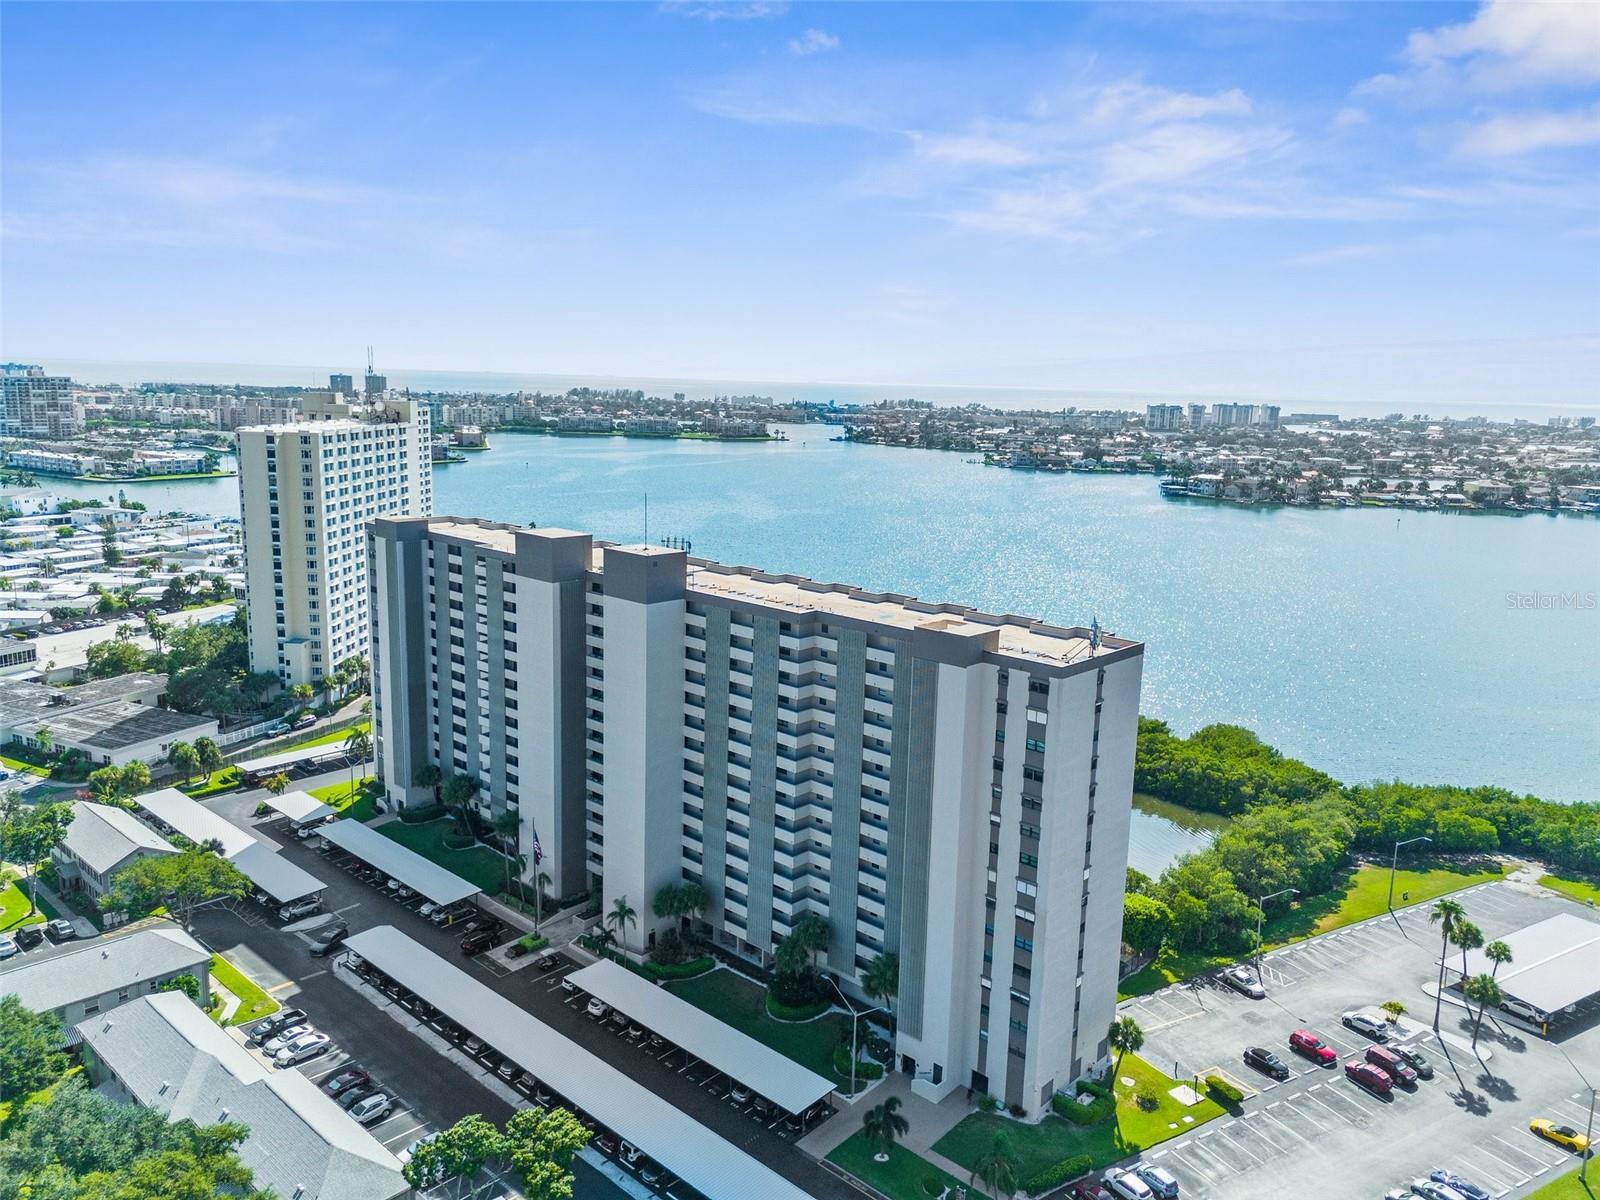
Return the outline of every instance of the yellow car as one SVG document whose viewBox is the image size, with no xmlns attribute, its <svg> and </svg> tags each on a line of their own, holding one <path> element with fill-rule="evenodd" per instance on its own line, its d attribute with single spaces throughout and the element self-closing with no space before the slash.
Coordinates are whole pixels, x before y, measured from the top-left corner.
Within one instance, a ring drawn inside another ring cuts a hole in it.
<svg viewBox="0 0 1600 1200">
<path fill-rule="evenodd" d="M 1588 1141 L 1583 1134 L 1570 1126 L 1558 1125 L 1547 1119 L 1539 1118 L 1531 1121 L 1529 1126 L 1531 1131 L 1545 1139 L 1581 1154 L 1586 1153 L 1589 1147 Z"/>
</svg>

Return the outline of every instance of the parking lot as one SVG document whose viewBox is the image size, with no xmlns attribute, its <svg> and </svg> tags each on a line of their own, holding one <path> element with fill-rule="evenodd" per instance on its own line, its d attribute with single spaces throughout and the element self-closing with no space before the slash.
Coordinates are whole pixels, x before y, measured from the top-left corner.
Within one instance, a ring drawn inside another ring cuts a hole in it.
<svg viewBox="0 0 1600 1200">
<path fill-rule="evenodd" d="M 1205 1200 L 1251 1200 L 1283 1196 L 1287 1177 L 1314 1181 L 1320 1196 L 1370 1199 L 1443 1165 L 1475 1181 L 1494 1197 L 1521 1196 L 1577 1161 L 1572 1153 L 1534 1137 L 1528 1121 L 1541 1116 L 1582 1128 L 1588 1114 L 1588 1093 L 1567 1057 L 1590 1079 L 1600 1079 L 1600 1029 L 1584 1021 L 1551 1043 L 1508 1021 L 1485 1020 L 1479 1043 L 1484 1062 L 1470 1050 L 1471 1021 L 1461 1008 L 1444 1004 L 1440 1038 L 1431 1029 L 1435 1000 L 1421 989 L 1436 978 L 1439 935 L 1420 906 L 1265 954 L 1261 964 L 1266 998 L 1251 999 L 1208 979 L 1123 1003 L 1118 1012 L 1134 1016 L 1147 1034 L 1142 1056 L 1181 1079 L 1220 1069 L 1252 1090 L 1238 1112 L 1154 1149 L 1145 1157 L 1173 1172 L 1187 1194 Z M 1341 1014 L 1396 999 L 1406 1006 L 1395 1041 L 1420 1050 L 1433 1065 L 1434 1076 L 1380 1098 L 1346 1077 L 1343 1064 L 1360 1060 L 1373 1041 L 1341 1025 Z M 1490 940 L 1562 911 L 1588 911 L 1531 883 L 1501 880 L 1454 895 Z M 1326 1067 L 1289 1050 L 1288 1035 L 1297 1028 L 1311 1029 L 1336 1052 Z M 1251 1045 L 1267 1047 L 1284 1060 L 1292 1074 L 1281 1082 L 1242 1063 L 1242 1051 Z"/>
</svg>

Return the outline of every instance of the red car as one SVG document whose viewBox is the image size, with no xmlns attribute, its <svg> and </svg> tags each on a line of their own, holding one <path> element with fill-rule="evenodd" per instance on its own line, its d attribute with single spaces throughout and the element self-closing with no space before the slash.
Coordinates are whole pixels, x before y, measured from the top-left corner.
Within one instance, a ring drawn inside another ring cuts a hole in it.
<svg viewBox="0 0 1600 1200">
<path fill-rule="evenodd" d="M 1370 1063 L 1359 1060 L 1352 1060 L 1345 1063 L 1345 1073 L 1349 1079 L 1377 1095 L 1386 1096 L 1392 1092 L 1394 1082 L 1386 1072 Z"/>
<path fill-rule="evenodd" d="M 1407 1088 L 1415 1087 L 1419 1074 L 1397 1054 L 1387 1047 L 1373 1046 L 1366 1049 L 1364 1057 L 1366 1061 L 1390 1076 L 1392 1081 L 1398 1083 Z"/>
<path fill-rule="evenodd" d="M 1337 1059 L 1337 1052 L 1313 1032 L 1305 1029 L 1297 1029 L 1290 1034 L 1289 1043 L 1291 1049 L 1322 1065 L 1332 1065 Z"/>
<path fill-rule="evenodd" d="M 1111 1193 L 1093 1179 L 1087 1179 L 1074 1184 L 1068 1192 L 1072 1200 L 1116 1200 Z"/>
</svg>

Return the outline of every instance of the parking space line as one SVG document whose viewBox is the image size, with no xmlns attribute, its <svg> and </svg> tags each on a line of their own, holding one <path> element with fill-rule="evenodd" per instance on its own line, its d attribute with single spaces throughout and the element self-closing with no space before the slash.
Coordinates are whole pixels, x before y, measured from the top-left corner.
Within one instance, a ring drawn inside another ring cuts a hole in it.
<svg viewBox="0 0 1600 1200">
<path fill-rule="evenodd" d="M 1505 1163 L 1476 1144 L 1464 1150 L 1463 1155 L 1474 1169 L 1473 1173 L 1492 1182 L 1492 1185 L 1501 1189 L 1496 1195 L 1502 1195 L 1525 1181 L 1529 1177 L 1526 1173 Z M 1484 1158 L 1494 1163 L 1495 1167 L 1486 1167 L 1481 1164 Z"/>
<path fill-rule="evenodd" d="M 1208 1170 L 1190 1158 L 1185 1150 L 1173 1151 L 1172 1165 L 1178 1167 L 1182 1173 L 1198 1176 L 1209 1184 L 1217 1182 Z"/>
<path fill-rule="evenodd" d="M 1248 1144 L 1242 1139 L 1248 1134 L 1260 1135 L 1253 1127 L 1240 1120 L 1235 1120 L 1219 1130 L 1217 1134 L 1233 1145 L 1249 1158 L 1252 1165 L 1268 1161 L 1272 1155 L 1263 1155 L 1259 1149 Z M 1268 1144 L 1274 1155 L 1278 1149 Z"/>
<path fill-rule="evenodd" d="M 1501 1152 L 1505 1154 L 1508 1165 L 1515 1165 L 1518 1170 L 1529 1171 L 1529 1167 L 1516 1162 L 1516 1160 L 1527 1160 L 1537 1166 L 1542 1164 L 1543 1160 L 1523 1149 L 1508 1143 L 1496 1135 L 1487 1133 L 1486 1140 L 1494 1142 Z M 1485 1145 L 1481 1140 L 1478 1144 L 1483 1149 Z"/>
<path fill-rule="evenodd" d="M 1325 1085 L 1317 1085 L 1312 1090 L 1305 1093 L 1304 1098 L 1308 1101 L 1315 1104 L 1347 1124 L 1356 1124 L 1344 1111 L 1334 1108 L 1312 1093 Z"/>
<path fill-rule="evenodd" d="M 1236 1168 L 1204 1144 L 1204 1139 L 1198 1139 L 1187 1148 L 1190 1155 L 1199 1155 L 1215 1164 L 1212 1168 L 1222 1179 L 1237 1173 Z M 1203 1170 L 1202 1173 L 1211 1182 L 1216 1182 L 1216 1178 Z"/>
</svg>

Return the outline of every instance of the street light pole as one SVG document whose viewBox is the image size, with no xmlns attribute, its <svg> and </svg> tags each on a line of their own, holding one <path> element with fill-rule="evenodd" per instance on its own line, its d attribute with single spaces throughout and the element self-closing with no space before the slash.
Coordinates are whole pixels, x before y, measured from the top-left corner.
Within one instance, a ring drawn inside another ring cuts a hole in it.
<svg viewBox="0 0 1600 1200">
<path fill-rule="evenodd" d="M 823 973 L 823 977 L 833 988 L 852 1015 L 851 1076 L 851 1094 L 854 1095 L 857 1089 L 858 1035 L 860 1017 L 887 1010 L 884 1005 L 858 1011 L 839 987 L 830 974 Z"/>
<path fill-rule="evenodd" d="M 1406 845 L 1418 842 L 1432 842 L 1432 837 L 1421 835 L 1412 838 L 1397 842 L 1394 848 L 1391 867 L 1391 874 L 1389 883 L 1387 909 L 1391 914 L 1393 910 L 1393 897 L 1399 849 Z"/>
<path fill-rule="evenodd" d="M 1300 895 L 1298 888 L 1285 888 L 1278 891 L 1262 897 L 1258 899 L 1258 919 L 1256 961 L 1258 977 L 1261 972 L 1262 937 L 1264 918 L 1264 905 L 1266 901 L 1286 894 Z"/>
</svg>

